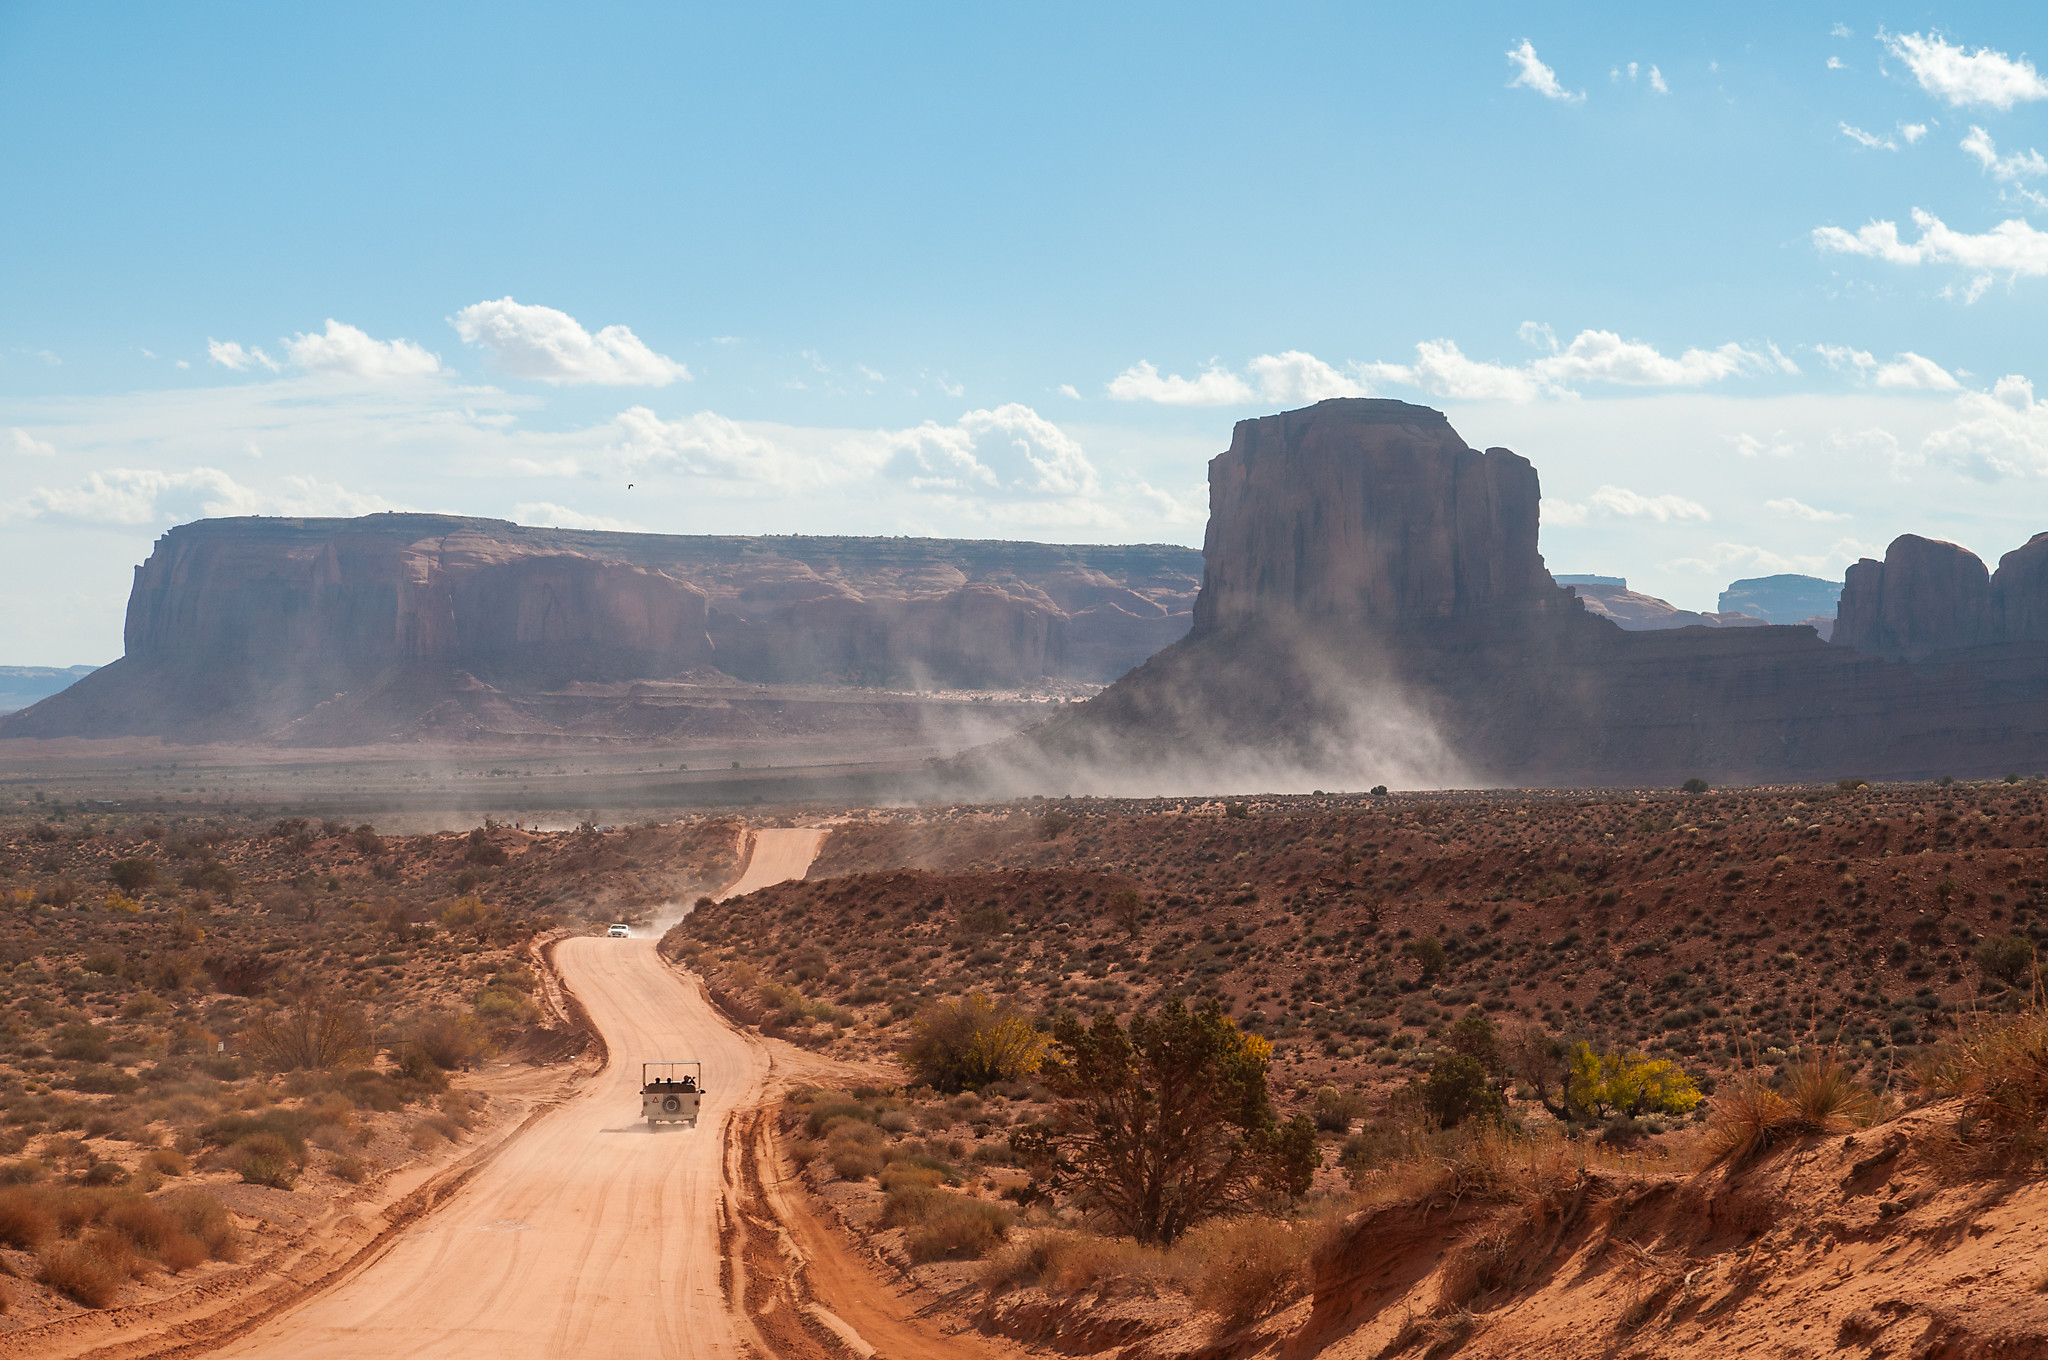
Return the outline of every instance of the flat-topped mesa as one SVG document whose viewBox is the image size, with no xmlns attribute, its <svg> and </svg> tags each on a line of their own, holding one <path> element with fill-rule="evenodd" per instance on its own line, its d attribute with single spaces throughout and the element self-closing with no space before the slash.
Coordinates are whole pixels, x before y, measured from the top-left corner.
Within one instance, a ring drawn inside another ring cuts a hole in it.
<svg viewBox="0 0 2048 1360">
<path fill-rule="evenodd" d="M 909 538 L 680 536 L 541 528 L 463 516 L 405 513 L 347 519 L 243 518 L 202 521 L 170 529 L 136 573 L 127 616 L 125 657 L 61 694 L 0 720 L 0 738 L 152 734 L 183 739 L 301 739 L 286 729 L 324 707 L 322 741 L 364 740 L 335 714 L 376 711 L 360 728 L 379 741 L 417 732 L 447 695 L 491 691 L 491 703 L 635 682 L 909 688 L 1004 688 L 1110 680 L 1186 633 L 1200 566 L 1194 550 L 1172 545 L 1074 545 Z M 539 730 L 639 731 L 623 718 L 596 710 L 579 718 L 554 699 L 520 720 Z"/>
<path fill-rule="evenodd" d="M 1540 490 L 1534 466 L 1508 449 L 1470 449 L 1439 411 L 1394 400 L 1341 398 L 1236 424 L 1230 449 L 1212 460 L 1203 588 L 1194 610 L 1197 634 L 1287 613 L 1389 624 L 1570 606 L 1547 572 L 1537 548 Z"/>
</svg>

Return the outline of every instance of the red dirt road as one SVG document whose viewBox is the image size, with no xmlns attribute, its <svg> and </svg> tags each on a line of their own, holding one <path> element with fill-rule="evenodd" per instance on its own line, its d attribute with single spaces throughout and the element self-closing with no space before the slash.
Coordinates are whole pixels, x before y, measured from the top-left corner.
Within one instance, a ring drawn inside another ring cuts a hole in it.
<svg viewBox="0 0 2048 1360">
<path fill-rule="evenodd" d="M 351 1277 L 286 1315 L 270 1320 L 216 1354 L 336 1360 L 405 1355 L 420 1360 L 537 1357 L 733 1357 L 770 1348 L 728 1305 L 721 1282 L 726 1126 L 732 1115 L 767 1100 L 771 1061 L 765 1044 L 726 1025 L 700 991 L 657 959 L 654 939 L 575 938 L 557 945 L 554 957 L 565 982 L 605 1038 L 611 1062 L 586 1088 L 504 1147 L 451 1201 Z M 651 1129 L 639 1116 L 640 1061 L 671 1058 L 703 1060 L 708 1094 L 699 1127 Z M 824 832 L 759 831 L 749 867 L 729 895 L 804 873 Z"/>
</svg>

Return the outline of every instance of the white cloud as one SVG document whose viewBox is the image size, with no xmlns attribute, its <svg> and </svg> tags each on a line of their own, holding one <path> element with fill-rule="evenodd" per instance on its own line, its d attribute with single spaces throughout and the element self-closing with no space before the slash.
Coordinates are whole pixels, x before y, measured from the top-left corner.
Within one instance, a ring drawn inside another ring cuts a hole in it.
<svg viewBox="0 0 2048 1360">
<path fill-rule="evenodd" d="M 1071 384 L 1061 384 L 1057 389 L 1059 393 L 1073 400 L 1081 400 L 1080 392 Z"/>
<path fill-rule="evenodd" d="M 1752 458 L 1767 456 L 1780 459 L 1792 457 L 1800 451 L 1801 446 L 1798 440 L 1789 437 L 1785 431 L 1779 429 L 1766 439 L 1745 432 L 1726 437 L 1741 457 Z"/>
<path fill-rule="evenodd" d="M 1917 34 L 1882 36 L 1891 52 L 1903 61 L 1924 90 L 1946 100 L 1952 106 L 1979 105 L 2007 111 L 2016 103 L 2048 98 L 2048 84 L 2025 57 L 2016 59 L 1987 47 L 1973 53 L 1960 46 L 1951 46 L 1939 35 L 1925 37 Z"/>
<path fill-rule="evenodd" d="M 1375 363 L 1360 366 L 1360 373 L 1372 380 L 1415 387 L 1435 396 L 1458 400 L 1528 402 L 1542 394 L 1542 385 L 1525 370 L 1468 359 L 1455 342 L 1447 339 L 1418 343 L 1416 361 L 1411 365 Z"/>
<path fill-rule="evenodd" d="M 1571 104 L 1581 103 L 1587 98 L 1583 91 L 1574 93 L 1567 90 L 1558 82 L 1555 72 L 1538 58 L 1531 41 L 1525 38 L 1517 47 L 1508 51 L 1505 56 L 1517 67 L 1517 73 L 1508 83 L 1509 88 L 1527 88 L 1548 98 Z"/>
<path fill-rule="evenodd" d="M 1674 521 L 1705 521 L 1713 518 L 1708 510 L 1697 502 L 1672 494 L 1649 497 L 1621 487 L 1602 485 L 1588 498 L 1591 507 L 1619 517 L 1652 519 L 1660 523 Z"/>
<path fill-rule="evenodd" d="M 0 519 L 54 519 L 106 525 L 143 525 L 181 521 L 206 516 L 225 516 L 264 513 L 284 515 L 357 515 L 406 508 L 377 496 L 352 493 L 337 485 L 302 476 L 287 477 L 283 493 L 264 493 L 241 484 L 218 468 L 198 467 L 176 472 L 118 468 L 89 473 L 81 483 L 66 487 L 37 487 L 15 502 L 0 504 Z"/>
<path fill-rule="evenodd" d="M 1780 514 L 1810 522 L 1834 522 L 1852 518 L 1846 514 L 1817 509 L 1796 499 L 1788 497 L 1766 501 L 1763 508 Z"/>
<path fill-rule="evenodd" d="M 1108 396 L 1121 401 L 1148 401 L 1164 405 L 1211 406 L 1248 403 L 1253 399 L 1253 391 L 1240 377 L 1219 366 L 1214 366 L 1192 379 L 1176 375 L 1161 375 L 1150 361 L 1140 361 L 1108 383 Z"/>
<path fill-rule="evenodd" d="M 1539 518 L 1542 524 L 1549 527 L 1573 527 L 1582 526 L 1589 522 L 1590 516 L 1587 506 L 1546 497 L 1541 500 Z"/>
<path fill-rule="evenodd" d="M 261 349 L 253 346 L 246 349 L 238 342 L 220 342 L 208 338 L 208 354 L 211 361 L 236 372 L 243 372 L 259 366 L 276 373 L 281 366 Z"/>
<path fill-rule="evenodd" d="M 5 431 L 4 440 L 0 440 L 5 452 L 21 456 L 52 457 L 57 453 L 55 446 L 47 442 L 36 439 L 21 428 L 11 427 Z"/>
<path fill-rule="evenodd" d="M 1372 395 L 1369 387 L 1304 351 L 1290 350 L 1277 355 L 1259 355 L 1246 366 L 1258 383 L 1260 397 L 1267 402 L 1279 403 L 1290 402 L 1311 403 L 1333 397 L 1362 397 Z"/>
<path fill-rule="evenodd" d="M 716 413 L 705 412 L 667 421 L 645 406 L 634 406 L 621 413 L 612 423 L 611 438 L 604 451 L 610 466 L 624 473 L 671 474 L 739 482 L 756 482 L 792 489 L 849 480 L 874 468 L 837 467 Z M 531 470 L 583 470 L 571 459 L 568 468 L 536 466 Z"/>
<path fill-rule="evenodd" d="M 1836 22 L 1831 28 L 1830 32 L 1831 36 L 1841 38 L 1850 38 L 1854 36 L 1852 31 L 1844 23 Z"/>
<path fill-rule="evenodd" d="M 1695 386 L 1716 381 L 1746 370 L 1769 366 L 1763 357 L 1732 342 L 1713 350 L 1689 349 L 1676 358 L 1667 357 L 1653 347 L 1638 341 L 1625 341 L 1615 332 L 1584 330 L 1561 352 L 1537 360 L 1530 367 L 1539 379 L 1557 386 L 1584 381 L 1598 381 L 1633 386 Z"/>
<path fill-rule="evenodd" d="M 1798 376 L 1802 371 L 1796 362 L 1773 343 L 1767 343 L 1766 348 L 1770 364 L 1786 375 Z"/>
<path fill-rule="evenodd" d="M 512 516 L 515 522 L 543 527 L 552 527 L 620 532 L 648 532 L 643 526 L 629 521 L 604 516 L 587 514 L 549 502 L 521 502 L 513 507 Z"/>
<path fill-rule="evenodd" d="M 1950 391 L 1959 390 L 1961 385 L 1955 377 L 1935 362 L 1909 351 L 1900 354 L 1895 361 L 1878 367 L 1874 375 L 1875 384 L 1880 387 L 1916 390 L 1933 390 Z"/>
<path fill-rule="evenodd" d="M 1821 344 L 1813 347 L 1830 366 L 1838 371 L 1853 372 L 1859 379 L 1870 378 L 1878 387 L 1911 390 L 1958 390 L 1961 385 L 1953 375 L 1933 361 L 1910 351 L 1900 353 L 1890 363 L 1881 363 L 1869 352 L 1843 346 Z"/>
<path fill-rule="evenodd" d="M 1899 123 L 1898 127 L 1900 134 L 1909 145 L 1915 144 L 1926 135 L 1929 127 L 1925 124 L 1917 124 Z"/>
<path fill-rule="evenodd" d="M 1973 125 L 1960 144 L 1961 149 L 1978 161 L 1981 167 L 1999 181 L 2007 183 L 2048 174 L 2048 161 L 2035 149 L 2000 157 L 1997 153 L 1994 141 L 1982 127 Z"/>
<path fill-rule="evenodd" d="M 1812 238 L 1821 250 L 1879 259 L 1895 264 L 1950 263 L 1990 273 L 2004 273 L 2012 277 L 2048 275 L 2048 232 L 2039 231 L 2021 219 L 2008 219 L 1984 234 L 1957 233 L 1933 215 L 1915 207 L 1912 216 L 1922 233 L 1918 242 L 1901 241 L 1896 222 L 1875 220 L 1852 233 L 1836 227 L 1815 228 Z"/>
<path fill-rule="evenodd" d="M 358 328 L 328 318 L 324 333 L 299 334 L 287 343 L 286 352 L 290 361 L 308 372 L 336 374 L 369 379 L 422 376 L 440 372 L 439 358 L 411 340 L 378 341 Z"/>
<path fill-rule="evenodd" d="M 1830 56 L 1826 59 L 1825 68 L 1829 70 L 1839 70 L 1846 69 L 1845 65 L 1839 57 L 1834 56 Z"/>
<path fill-rule="evenodd" d="M 1988 481 L 2005 476 L 2048 476 L 2048 401 L 2035 400 L 2032 382 L 2016 374 L 2000 378 L 1990 393 L 1966 392 L 1954 402 L 1961 418 L 1955 425 L 1931 433 L 1924 442 L 1924 453 L 1931 459 L 1952 465 L 1969 475 Z"/>
<path fill-rule="evenodd" d="M 1669 94 L 1668 84 L 1657 66 L 1653 64 L 1649 70 L 1649 82 L 1652 89 L 1659 94 Z"/>
<path fill-rule="evenodd" d="M 1369 363 L 1353 368 L 1366 381 L 1415 387 L 1436 396 L 1457 400 L 1531 401 L 1544 394 L 1567 395 L 1578 384 L 1594 382 L 1643 387 L 1701 386 L 1747 371 L 1763 371 L 1790 363 L 1780 354 L 1770 358 L 1731 342 L 1713 350 L 1690 349 L 1673 358 L 1642 342 L 1624 340 L 1615 332 L 1584 330 L 1562 349 L 1547 325 L 1525 321 L 1519 331 L 1524 340 L 1549 347 L 1553 351 L 1519 368 L 1469 359 L 1453 340 L 1443 339 L 1419 343 L 1414 364 Z"/>
<path fill-rule="evenodd" d="M 1064 498 L 1094 496 L 1100 489 L 1097 471 L 1079 444 L 1053 423 L 1025 405 L 1013 403 L 990 410 L 971 410 L 951 426 L 928 421 L 915 428 L 881 432 L 862 444 L 883 454 L 883 465 L 888 474 L 907 481 L 916 489 Z"/>
<path fill-rule="evenodd" d="M 1881 556 L 1883 548 L 1844 538 L 1833 544 L 1823 553 L 1786 555 L 1762 547 L 1729 542 L 1715 543 L 1704 556 L 1674 559 L 1667 567 L 1727 578 L 1733 573 L 1764 574 L 1792 573 L 1828 577 L 1836 576 L 1844 566 L 1866 556 Z"/>
<path fill-rule="evenodd" d="M 1853 370 L 1860 374 L 1866 373 L 1877 366 L 1877 361 L 1871 353 L 1854 349 L 1850 347 L 1825 344 L 1816 344 L 1814 349 L 1830 367 L 1840 371 Z"/>
<path fill-rule="evenodd" d="M 474 304 L 459 311 L 450 321 L 465 343 L 479 345 L 489 351 L 496 366 L 511 376 L 559 385 L 662 386 L 691 377 L 685 365 L 653 351 L 624 325 L 606 326 L 593 336 L 568 314 L 549 307 L 520 304 L 509 297 Z"/>
<path fill-rule="evenodd" d="M 1898 149 L 1895 143 L 1888 138 L 1878 136 L 1851 125 L 1845 121 L 1838 124 L 1842 134 L 1868 149 L 1882 149 L 1894 151 Z"/>
</svg>

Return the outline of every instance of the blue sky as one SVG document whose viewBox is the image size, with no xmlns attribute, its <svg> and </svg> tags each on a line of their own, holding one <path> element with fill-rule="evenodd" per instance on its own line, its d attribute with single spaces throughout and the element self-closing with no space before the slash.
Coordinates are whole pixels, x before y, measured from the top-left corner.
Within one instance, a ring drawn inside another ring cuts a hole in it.
<svg viewBox="0 0 2048 1360">
<path fill-rule="evenodd" d="M 1544 550 L 1554 570 L 1606 572 L 1698 609 L 1732 578 L 1785 569 L 1830 574 L 1908 530 L 1956 539 L 1992 559 L 2048 525 L 2048 354 L 2048 83 L 2029 54 L 2044 26 L 2027 6 L 814 6 L 76 6 L 0 4 L 0 570 L 0 664 L 67 664 L 116 656 L 130 569 L 168 525 L 206 513 L 354 513 L 398 507 L 674 532 L 844 532 L 1199 543 L 1205 466 L 1238 419 L 1344 392 L 1396 396 L 1444 408 L 1470 443 L 1515 447 L 1544 473 Z"/>
</svg>

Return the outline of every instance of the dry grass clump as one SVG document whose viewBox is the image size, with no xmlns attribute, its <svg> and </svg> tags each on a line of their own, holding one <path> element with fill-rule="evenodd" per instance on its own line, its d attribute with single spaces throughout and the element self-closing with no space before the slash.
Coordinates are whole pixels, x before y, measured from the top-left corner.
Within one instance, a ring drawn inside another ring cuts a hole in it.
<svg viewBox="0 0 2048 1360">
<path fill-rule="evenodd" d="M 2003 1158 L 2027 1165 L 2048 1159 L 2048 1006 L 2038 1001 L 2011 1018 L 1984 1023 L 1967 1032 L 1923 1065 L 1916 1074 L 1923 1085 L 1936 1092 L 1964 1100 L 1966 1138 Z"/>
<path fill-rule="evenodd" d="M 1167 1280 L 1171 1273 L 1164 1252 L 1121 1238 L 1112 1238 L 1078 1230 L 1047 1229 L 1010 1243 L 990 1256 L 982 1273 L 983 1288 L 993 1294 L 1014 1288 L 1037 1286 L 1056 1294 L 1073 1295 L 1122 1283 L 1158 1283 Z"/>
<path fill-rule="evenodd" d="M 1285 1220 L 1259 1215 L 1214 1220 L 1191 1231 L 1170 1248 L 1146 1247 L 1128 1238 L 1115 1238 L 1072 1229 L 1044 1229 L 1011 1241 L 989 1256 L 980 1283 L 990 1295 L 1032 1285 L 1057 1295 L 1176 1292 L 1186 1295 L 1195 1307 L 1216 1317 L 1225 1333 L 1236 1330 L 1301 1298 L 1310 1286 L 1310 1265 L 1335 1220 Z"/>
<path fill-rule="evenodd" d="M 1174 1273 L 1185 1281 L 1195 1305 L 1219 1318 L 1224 1332 L 1233 1332 L 1302 1298 L 1311 1284 L 1309 1265 L 1321 1236 L 1315 1223 L 1298 1223 L 1260 1216 L 1216 1220 L 1190 1231 L 1169 1253 Z"/>
<path fill-rule="evenodd" d="M 240 1236 L 219 1201 L 192 1189 L 153 1198 L 128 1190 L 105 1190 L 75 1186 L 12 1186 L 0 1191 L 0 1242 L 38 1253 L 37 1279 L 88 1307 L 105 1307 L 125 1281 L 158 1270 L 179 1274 L 211 1259 L 232 1260 L 239 1254 Z"/>
<path fill-rule="evenodd" d="M 1823 1050 L 1795 1065 L 1776 1086 L 1766 1071 L 1754 1070 L 1729 1083 L 1712 1099 L 1705 1149 L 1710 1161 L 1725 1161 L 1740 1165 L 1788 1138 L 1841 1131 L 1869 1125 L 1879 1108 L 1875 1097 L 1830 1050 Z"/>
<path fill-rule="evenodd" d="M 113 1302 L 119 1290 L 131 1276 L 131 1267 L 135 1260 L 133 1253 L 113 1234 L 95 1234 L 82 1240 L 56 1244 L 41 1254 L 36 1279 L 86 1307 L 101 1308 Z"/>
</svg>

